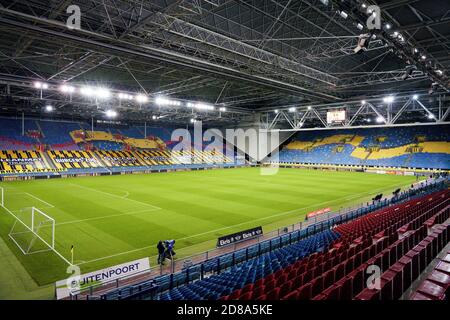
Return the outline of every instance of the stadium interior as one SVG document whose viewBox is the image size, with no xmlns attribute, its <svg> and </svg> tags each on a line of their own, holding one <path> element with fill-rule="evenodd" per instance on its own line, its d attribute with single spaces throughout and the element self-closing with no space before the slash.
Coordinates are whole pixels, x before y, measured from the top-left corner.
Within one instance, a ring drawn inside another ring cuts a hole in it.
<svg viewBox="0 0 450 320">
<path fill-rule="evenodd" d="M 110 0 L 58 1 L 40 0 L 0 0 L 0 300 L 218 300 L 223 301 L 314 300 L 450 300 L 450 4 L 449 0 L 164 0 L 144 1 Z M 68 277 L 72 267 L 80 271 L 78 278 Z"/>
</svg>

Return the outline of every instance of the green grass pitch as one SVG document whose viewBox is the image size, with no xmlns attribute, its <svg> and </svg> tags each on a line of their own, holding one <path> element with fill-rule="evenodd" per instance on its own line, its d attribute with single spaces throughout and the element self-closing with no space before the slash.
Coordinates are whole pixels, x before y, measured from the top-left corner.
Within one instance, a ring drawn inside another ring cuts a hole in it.
<svg viewBox="0 0 450 320">
<path fill-rule="evenodd" d="M 5 190 L 5 206 L 26 220 L 30 207 L 35 206 L 56 220 L 56 250 L 70 260 L 70 246 L 74 245 L 75 263 L 79 264 L 83 273 L 147 256 L 151 257 L 151 265 L 155 265 L 156 242 L 161 239 L 177 239 L 176 250 L 180 258 L 214 248 L 217 237 L 256 226 L 262 225 L 265 232 L 287 225 L 303 221 L 305 214 L 316 209 L 327 207 L 334 209 L 365 201 L 378 192 L 390 192 L 396 188 L 410 185 L 414 177 L 345 172 L 281 169 L 274 175 L 260 175 L 260 168 L 241 168 L 200 171 L 193 171 L 140 175 L 129 175 L 6 182 L 0 184 Z M 10 251 L 14 254 L 38 285 L 47 284 L 67 277 L 65 263 L 53 252 L 44 252 L 25 256 L 8 237 L 14 219 L 1 207 L 0 212 L 0 234 Z M 0 269 L 8 268 L 0 260 Z"/>
</svg>

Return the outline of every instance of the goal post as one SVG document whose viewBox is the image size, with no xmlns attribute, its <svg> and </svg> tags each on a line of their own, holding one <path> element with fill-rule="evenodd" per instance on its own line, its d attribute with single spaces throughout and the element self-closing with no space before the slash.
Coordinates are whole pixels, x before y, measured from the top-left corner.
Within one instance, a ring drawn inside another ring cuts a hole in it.
<svg viewBox="0 0 450 320">
<path fill-rule="evenodd" d="M 1 207 L 4 207 L 4 188 L 2 187 L 0 187 L 0 197 L 1 197 L 0 201 Z"/>
<path fill-rule="evenodd" d="M 8 201 L 6 201 L 7 191 L 2 187 L 0 187 L 0 204 L 1 208 L 10 215 L 13 219 L 12 227 L 8 235 L 10 239 L 14 242 L 24 255 L 27 255 L 40 252 L 52 251 L 64 261 L 68 266 L 73 264 L 59 252 L 55 249 L 55 242 L 56 224 L 55 219 L 35 206 L 16 208 L 13 209 L 9 207 Z"/>
<path fill-rule="evenodd" d="M 37 208 L 32 207 L 29 209 L 21 212 L 21 217 L 13 213 L 11 214 L 16 218 L 9 233 L 11 239 L 19 248 L 24 254 L 29 254 L 47 251 L 55 249 L 55 220 Z"/>
</svg>

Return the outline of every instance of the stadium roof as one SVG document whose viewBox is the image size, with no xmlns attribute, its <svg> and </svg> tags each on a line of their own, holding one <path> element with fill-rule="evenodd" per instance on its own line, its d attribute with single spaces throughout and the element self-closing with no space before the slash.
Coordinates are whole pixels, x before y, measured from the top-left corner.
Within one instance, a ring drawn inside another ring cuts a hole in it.
<svg viewBox="0 0 450 320">
<path fill-rule="evenodd" d="M 0 79 L 3 113 L 14 112 L 41 113 L 45 104 L 52 103 L 58 115 L 90 117 L 114 108 L 127 119 L 184 121 L 197 118 L 212 121 L 238 122 L 260 111 L 317 105 L 317 110 L 347 104 L 356 114 L 360 99 L 380 99 L 388 94 L 405 97 L 414 94 L 426 96 L 426 107 L 443 120 L 449 87 L 450 37 L 450 2 L 446 0 L 335 1 L 319 0 L 160 0 L 147 1 L 127 0 L 82 0 L 75 3 L 81 8 L 81 30 L 67 29 L 66 22 L 70 15 L 66 10 L 73 1 L 17 0 L 0 0 Z M 102 101 L 60 92 L 62 83 L 78 88 L 89 85 L 107 88 L 114 94 L 122 93 L 147 95 L 150 101 L 142 103 L 113 99 Z M 381 9 L 382 30 L 374 33 L 366 27 L 367 14 L 365 7 L 376 3 Z M 203 109 L 182 107 L 189 102 L 213 105 L 226 111 L 213 113 Z M 360 35 L 373 34 L 367 50 L 354 54 Z M 180 102 L 162 106 L 155 103 L 160 96 Z M 36 81 L 47 84 L 49 88 L 36 90 Z M 399 99 L 398 112 L 403 106 L 404 100 Z M 366 112 L 375 112 L 369 105 Z M 419 104 L 417 111 L 425 110 Z M 408 79 L 403 79 L 409 69 Z M 428 94 L 433 83 L 433 93 Z"/>
</svg>

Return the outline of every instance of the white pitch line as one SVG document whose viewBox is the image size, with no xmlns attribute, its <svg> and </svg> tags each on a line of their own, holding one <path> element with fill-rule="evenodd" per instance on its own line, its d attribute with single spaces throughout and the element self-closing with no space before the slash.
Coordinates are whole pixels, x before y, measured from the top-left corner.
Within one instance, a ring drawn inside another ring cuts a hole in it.
<svg viewBox="0 0 450 320">
<path fill-rule="evenodd" d="M 54 208 L 54 205 L 51 204 L 31 194 L 27 192 L 24 193 L 39 201 L 46 204 L 48 206 L 52 208 Z"/>
<path fill-rule="evenodd" d="M 94 192 L 100 193 L 123 200 L 131 201 L 137 203 L 147 206 L 151 207 L 158 210 L 162 209 L 163 208 L 146 203 L 132 199 L 128 198 L 124 198 L 120 196 L 110 193 L 99 190 L 92 188 L 71 183 L 70 185 L 84 189 Z"/>
<path fill-rule="evenodd" d="M 158 211 L 160 209 L 156 209 L 152 208 L 153 209 L 147 209 L 129 212 L 126 213 L 116 214 L 104 216 L 89 218 L 76 220 L 72 220 L 55 224 L 56 226 L 63 225 L 72 224 L 89 221 L 116 217 L 128 215 L 133 215 L 140 214 L 148 212 Z"/>
<path fill-rule="evenodd" d="M 300 208 L 292 210 L 279 213 L 273 215 L 260 218 L 226 227 L 216 229 L 201 233 L 181 238 L 176 239 L 177 241 L 184 240 L 191 238 L 224 230 L 232 228 L 252 222 L 259 221 L 288 214 L 292 213 L 312 207 L 323 205 L 328 203 L 337 201 L 346 198 L 344 197 L 335 199 Z M 127 251 L 116 254 L 94 259 L 86 261 L 82 263 L 78 264 L 79 265 L 86 264 L 99 261 L 104 260 L 118 256 L 127 254 L 147 249 L 153 247 L 152 245 L 143 247 Z M 379 189 L 378 189 L 367 192 L 356 194 L 353 198 L 387 189 L 384 187 Z M 395 185 L 391 185 L 387 187 L 398 186 L 397 182 Z M 182 248 L 188 248 L 192 246 L 190 246 Z"/>
</svg>

